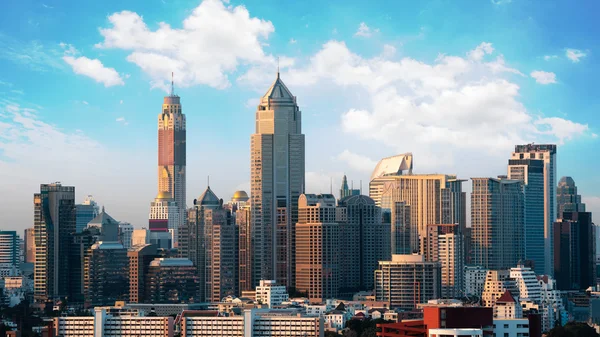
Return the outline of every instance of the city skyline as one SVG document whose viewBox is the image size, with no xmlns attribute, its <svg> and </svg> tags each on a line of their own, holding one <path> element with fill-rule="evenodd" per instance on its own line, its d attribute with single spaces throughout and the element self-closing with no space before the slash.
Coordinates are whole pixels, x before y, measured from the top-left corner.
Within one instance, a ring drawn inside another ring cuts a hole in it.
<svg viewBox="0 0 600 337">
<path fill-rule="evenodd" d="M 558 176 L 572 176 L 578 183 L 582 200 L 592 212 L 600 210 L 600 182 L 593 172 L 594 158 L 586 165 L 569 165 L 597 147 L 598 119 L 592 108 L 599 103 L 587 90 L 575 93 L 583 85 L 594 85 L 582 75 L 600 72 L 595 62 L 594 38 L 546 43 L 533 41 L 533 31 L 548 39 L 548 17 L 536 17 L 532 6 L 515 1 L 502 4 L 480 2 L 474 9 L 505 21 L 518 10 L 524 34 L 513 41 L 499 35 L 497 22 L 486 32 L 474 33 L 450 46 L 439 41 L 447 33 L 432 18 L 443 10 L 432 3 L 406 6 L 409 13 L 419 13 L 419 18 L 399 27 L 392 22 L 403 13 L 349 12 L 345 21 L 335 20 L 326 25 L 307 7 L 297 8 L 305 17 L 293 26 L 274 14 L 278 11 L 250 1 L 226 4 L 213 0 L 200 2 L 177 2 L 168 14 L 156 13 L 137 3 L 126 13 L 120 4 L 107 3 L 82 30 L 87 40 L 59 29 L 67 27 L 52 19 L 41 20 L 50 13 L 67 15 L 82 8 L 64 3 L 44 4 L 31 10 L 31 27 L 18 34 L 15 27 L 0 27 L 0 66 L 7 70 L 0 78 L 0 174 L 5 175 L 0 210 L 5 216 L 4 229 L 20 230 L 32 226 L 31 197 L 41 184 L 59 180 L 67 186 L 76 186 L 76 204 L 90 193 L 119 220 L 131 222 L 136 228 L 147 226 L 148 206 L 156 194 L 156 117 L 162 97 L 168 89 L 172 70 L 175 74 L 175 86 L 186 111 L 188 132 L 188 204 L 206 188 L 206 176 L 210 176 L 215 193 L 227 201 L 239 189 L 249 192 L 249 144 L 257 103 L 280 67 L 282 78 L 298 98 L 298 104 L 304 115 L 303 132 L 306 136 L 306 193 L 329 192 L 332 177 L 336 191 L 344 171 L 366 195 L 369 176 L 379 159 L 411 151 L 417 159 L 415 174 L 430 173 L 456 174 L 459 179 L 506 174 L 506 159 L 517 143 L 558 143 Z M 238 22 L 231 28 L 247 32 L 238 42 L 235 32 L 220 32 L 223 44 L 209 51 L 209 60 L 196 61 L 153 38 L 156 29 L 165 29 L 174 44 L 198 36 L 189 49 L 205 47 L 211 40 L 203 31 L 217 26 L 207 16 Z M 519 52 L 515 46 L 526 41 L 532 42 L 527 52 Z M 0 17 L 11 23 L 10 12 L 26 4 L 14 6 Z M 448 31 L 464 35 L 464 28 L 452 27 Z M 583 14 L 582 25 L 589 24 L 590 14 Z M 46 85 L 60 80 L 60 89 Z M 67 99 L 58 103 L 55 96 L 68 95 Z M 158 27 L 163 20 L 173 28 Z M 576 36 L 576 29 L 561 38 Z M 370 79 L 379 76 L 381 83 Z M 221 52 L 223 60 L 214 57 Z"/>
</svg>

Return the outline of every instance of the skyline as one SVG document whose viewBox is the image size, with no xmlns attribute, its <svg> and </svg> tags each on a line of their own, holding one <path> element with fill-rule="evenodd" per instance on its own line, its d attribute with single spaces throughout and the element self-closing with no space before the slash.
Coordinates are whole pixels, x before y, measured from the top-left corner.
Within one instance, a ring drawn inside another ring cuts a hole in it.
<svg viewBox="0 0 600 337">
<path fill-rule="evenodd" d="M 0 173 L 5 177 L 0 202 L 5 228 L 22 230 L 33 225 L 32 197 L 42 183 L 61 181 L 64 185 L 75 186 L 78 204 L 90 193 L 118 220 L 130 222 L 137 227 L 147 227 L 149 204 L 156 194 L 156 117 L 174 71 L 175 87 L 188 121 L 188 204 L 205 190 L 209 175 L 213 191 L 227 201 L 237 188 L 250 192 L 249 151 L 257 102 L 275 79 L 278 56 L 282 78 L 296 96 L 304 117 L 303 132 L 306 136 L 306 193 L 329 192 L 331 177 L 337 192 L 344 171 L 357 189 L 361 179 L 363 192 L 368 191 L 368 177 L 381 158 L 411 151 L 415 156 L 415 173 L 457 174 L 458 178 L 491 177 L 506 173 L 506 165 L 515 144 L 553 142 L 558 144 L 558 177 L 572 176 L 590 212 L 600 211 L 600 181 L 593 168 L 600 160 L 583 156 L 596 151 L 599 117 L 593 113 L 600 100 L 594 96 L 594 75 L 600 74 L 594 51 L 599 39 L 591 34 L 579 37 L 592 23 L 593 5 L 570 9 L 567 2 L 554 2 L 538 15 L 528 1 L 480 2 L 470 7 L 484 18 L 474 18 L 436 0 L 425 4 L 403 4 L 404 11 L 366 10 L 359 4 L 342 12 L 337 4 L 320 13 L 308 4 L 288 5 L 284 11 L 275 3 L 244 1 L 225 4 L 215 0 L 201 2 L 175 1 L 155 12 L 141 1 L 126 8 L 117 3 L 83 5 L 67 1 L 44 4 L 16 3 L 0 16 L 0 65 L 5 71 L 0 77 Z M 31 18 L 26 23 L 15 21 L 22 5 Z M 452 24 L 463 15 L 471 17 L 469 28 Z M 294 12 L 305 18 L 291 24 L 285 17 Z M 563 15 L 564 22 L 550 28 L 555 13 Z M 80 36 L 71 33 L 68 26 L 81 24 Z M 517 24 L 518 35 L 506 34 L 505 28 Z M 557 39 L 549 41 L 558 30 L 571 24 L 571 30 L 561 31 Z M 452 9 L 450 19 L 440 20 L 443 11 Z M 220 30 L 223 21 L 231 23 L 231 30 Z M 74 14 L 95 12 L 83 20 Z M 61 15 L 72 18 L 72 22 L 60 22 Z M 457 34 L 450 43 L 444 39 Z M 176 45 L 170 42 L 195 41 Z M 583 157 L 586 165 L 576 165 Z M 470 183 L 463 186 L 470 194 Z"/>
</svg>

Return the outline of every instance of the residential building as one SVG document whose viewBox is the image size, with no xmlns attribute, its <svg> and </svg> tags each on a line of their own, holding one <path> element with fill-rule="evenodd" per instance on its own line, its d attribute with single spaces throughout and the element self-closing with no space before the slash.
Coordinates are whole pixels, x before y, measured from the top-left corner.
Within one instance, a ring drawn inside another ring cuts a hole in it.
<svg viewBox="0 0 600 337">
<path fill-rule="evenodd" d="M 294 227 L 297 222 L 298 198 L 304 192 L 305 180 L 305 139 L 301 129 L 301 112 L 297 104 L 296 99 L 282 81 L 278 73 L 274 82 L 261 99 L 256 112 L 256 125 L 255 132 L 251 137 L 251 163 L 250 167 L 251 177 L 251 214 L 253 245 L 252 283 L 256 285 L 260 279 L 276 280 L 287 286 L 292 286 L 295 278 L 295 262 L 293 252 L 295 252 L 295 240 Z"/>
<path fill-rule="evenodd" d="M 319 195 L 309 194 L 302 194 L 299 199 L 298 206 L 298 222 L 295 226 L 296 242 L 296 278 L 295 283 L 297 291 L 306 295 L 310 301 L 319 303 L 328 298 L 335 298 L 338 294 L 340 283 L 340 275 L 339 254 L 341 238 L 339 225 L 336 221 L 336 204 L 335 197 L 330 194 Z"/>
<path fill-rule="evenodd" d="M 132 247 L 132 239 L 134 228 L 130 223 L 124 222 L 119 222 L 118 228 L 119 232 L 119 241 L 124 247 L 124 248 L 128 249 Z"/>
<path fill-rule="evenodd" d="M 414 253 L 411 247 L 411 207 L 406 202 L 403 201 L 399 202 L 393 202 L 391 206 L 390 216 L 391 236 L 391 250 L 392 254 L 409 254 Z"/>
<path fill-rule="evenodd" d="M 239 282 L 238 289 L 240 294 L 244 291 L 250 291 L 254 289 L 252 269 L 252 238 L 250 205 L 248 203 L 238 208 L 235 213 L 236 214 L 235 218 L 238 234 L 238 274 Z"/>
<path fill-rule="evenodd" d="M 485 283 L 488 270 L 480 266 L 465 266 L 464 277 L 465 281 L 464 282 L 465 287 L 464 292 L 465 296 L 475 296 L 480 299 L 484 290 Z"/>
<path fill-rule="evenodd" d="M 34 299 L 39 303 L 69 295 L 69 280 L 71 273 L 69 262 L 69 248 L 71 244 L 72 235 L 76 230 L 76 211 L 74 199 L 75 193 L 75 188 L 71 186 L 63 186 L 59 183 L 41 184 L 39 193 L 34 194 L 34 222 L 36 257 L 34 269 Z"/>
<path fill-rule="evenodd" d="M 16 274 L 19 269 L 19 266 L 21 262 L 20 245 L 20 239 L 16 231 L 0 231 L 0 277 L 17 276 Z"/>
<path fill-rule="evenodd" d="M 336 217 L 336 221 L 339 225 L 339 236 L 344 240 L 339 250 L 340 274 L 340 291 L 346 293 L 354 293 L 360 290 L 372 290 L 374 285 L 373 273 L 378 267 L 379 261 L 391 259 L 391 235 L 389 223 L 382 223 L 381 210 L 370 197 L 362 195 L 355 195 L 339 200 Z"/>
<path fill-rule="evenodd" d="M 517 180 L 523 182 L 524 202 L 524 259 L 533 262 L 535 272 L 539 274 L 548 273 L 551 269 L 546 268 L 546 263 L 544 246 L 545 242 L 544 233 L 545 209 L 544 202 L 545 191 L 544 176 L 544 160 L 540 159 L 530 159 L 510 159 L 508 166 L 508 179 Z"/>
<path fill-rule="evenodd" d="M 154 259 L 159 258 L 156 245 L 146 244 L 132 246 L 128 251 L 127 254 L 129 262 L 129 303 L 141 303 L 145 302 L 147 294 L 145 289 L 147 276 L 149 271 L 150 264 Z"/>
<path fill-rule="evenodd" d="M 561 178 L 558 184 L 556 200 L 557 200 L 557 219 L 562 219 L 563 215 L 563 212 L 586 212 L 586 205 L 581 200 L 581 195 L 579 195 L 577 191 L 577 187 L 573 179 L 569 175 Z"/>
<path fill-rule="evenodd" d="M 323 317 L 312 317 L 306 316 L 295 310 L 283 309 L 278 310 L 268 309 L 245 309 L 241 315 L 226 317 L 219 316 L 217 312 L 195 311 L 188 312 L 184 311 L 181 315 L 181 337 L 206 337 L 213 336 L 236 337 L 294 336 L 311 337 L 324 337 Z"/>
<path fill-rule="evenodd" d="M 484 290 L 481 297 L 481 301 L 484 306 L 489 307 L 493 307 L 495 304 L 497 299 L 501 297 L 507 290 L 513 294 L 518 295 L 518 289 L 515 284 L 513 280 L 510 279 L 510 274 L 508 270 L 490 270 L 487 272 Z"/>
<path fill-rule="evenodd" d="M 95 306 L 106 305 L 113 303 L 118 300 L 127 300 L 129 293 L 129 279 L 128 281 L 129 269 L 127 251 L 122 244 L 115 242 L 106 242 L 100 241 L 92 245 L 88 256 L 85 262 L 84 285 L 85 297 L 85 301 L 87 305 Z"/>
<path fill-rule="evenodd" d="M 556 207 L 557 165 L 556 160 L 557 150 L 557 146 L 553 144 L 528 144 L 524 145 L 516 145 L 515 149 L 510 158 L 515 160 L 534 159 L 543 160 L 544 164 L 543 172 L 544 178 L 544 240 L 545 274 L 549 275 L 553 275 L 553 270 L 554 265 L 553 260 L 553 236 L 552 234 L 553 224 L 556 218 Z"/>
<path fill-rule="evenodd" d="M 340 190 L 340 195 L 339 199 L 342 199 L 348 196 L 356 195 L 360 195 L 360 189 L 354 189 L 353 186 L 351 188 L 349 187 L 346 175 L 344 174 L 342 181 L 342 184 Z"/>
<path fill-rule="evenodd" d="M 174 91 L 174 86 L 172 82 L 170 95 L 164 97 L 161 111 L 158 115 L 158 191 L 159 197 L 154 201 L 160 205 L 153 205 L 157 209 L 151 209 L 150 220 L 163 220 L 168 219 L 168 229 L 173 232 L 173 245 L 177 247 L 177 232 L 180 227 L 185 225 L 186 208 L 186 117 L 183 113 L 180 98 Z M 150 225 L 150 230 L 154 229 Z"/>
<path fill-rule="evenodd" d="M 473 265 L 479 265 L 489 269 L 506 269 L 516 265 L 524 256 L 524 242 L 523 238 L 524 226 L 524 196 L 521 181 L 517 180 L 486 178 L 472 178 L 471 211 L 472 247 L 473 253 L 471 261 Z"/>
<path fill-rule="evenodd" d="M 502 318 L 509 319 L 522 318 L 523 314 L 522 309 L 519 303 L 512 295 L 509 290 L 505 290 L 503 294 L 498 298 L 497 298 L 493 307 L 494 311 L 494 318 Z"/>
<path fill-rule="evenodd" d="M 518 288 L 519 298 L 520 301 L 531 301 L 539 304 L 542 300 L 541 287 L 535 272 L 530 268 L 526 267 L 522 265 L 519 265 L 510 269 L 510 278 L 514 281 L 517 288 Z"/>
<path fill-rule="evenodd" d="M 424 252 L 424 257 L 426 261 L 435 262 L 439 262 L 441 266 L 441 273 L 442 277 L 441 284 L 441 298 L 455 298 L 463 296 L 464 284 L 464 266 L 463 237 L 458 224 L 431 224 L 427 226 L 427 236 L 423 238 L 421 246 Z"/>
<path fill-rule="evenodd" d="M 588 212 L 563 212 L 563 218 L 554 223 L 554 272 L 557 283 L 558 290 L 584 290 L 591 286 L 596 284 L 595 261 L 595 227 L 592 222 L 592 214 Z"/>
<path fill-rule="evenodd" d="M 196 268 L 189 259 L 179 258 L 156 258 L 150 263 L 146 280 L 145 290 L 146 294 L 146 301 L 152 303 L 194 303 L 203 301 L 198 296 L 201 285 Z"/>
<path fill-rule="evenodd" d="M 259 286 L 256 287 L 256 292 L 255 297 L 256 301 L 260 304 L 266 304 L 269 308 L 273 308 L 282 304 L 283 302 L 288 300 L 289 298 L 285 285 L 280 285 L 274 280 L 261 280 Z"/>
<path fill-rule="evenodd" d="M 94 199 L 92 195 L 88 195 L 81 204 L 76 204 L 76 232 L 81 233 L 87 226 L 89 222 L 98 216 L 100 210 L 98 205 Z"/>
<path fill-rule="evenodd" d="M 27 228 L 24 232 L 24 246 L 23 250 L 24 260 L 25 263 L 35 263 L 35 232 L 34 228 Z"/>
<path fill-rule="evenodd" d="M 507 337 L 517 337 L 534 336 L 530 334 L 529 319 L 525 318 L 494 318 L 494 335 L 500 337 L 502 336 Z"/>
<path fill-rule="evenodd" d="M 173 317 L 167 316 L 162 317 L 158 316 L 142 316 L 137 310 L 127 309 L 120 307 L 95 307 L 93 316 L 69 316 L 57 317 L 53 319 L 54 336 L 61 337 L 136 337 L 140 336 L 149 337 L 173 337 Z"/>
<path fill-rule="evenodd" d="M 381 301 L 388 302 L 391 307 L 409 310 L 416 308 L 417 304 L 426 302 L 429 300 L 439 298 L 441 293 L 441 267 L 439 262 L 426 262 L 422 255 L 399 255 L 393 254 L 391 261 L 379 261 L 379 269 L 375 271 L 375 291 L 376 301 Z"/>
<path fill-rule="evenodd" d="M 170 233 L 173 247 L 177 247 L 178 231 L 180 224 L 180 218 L 181 214 L 179 206 L 169 192 L 160 192 L 151 204 L 149 218 L 149 228 L 150 232 L 166 232 Z"/>
<path fill-rule="evenodd" d="M 562 326 L 568 322 L 568 314 L 565 308 L 561 295 L 561 291 L 557 289 L 556 280 L 548 276 L 536 276 L 540 285 L 542 298 L 541 303 L 544 309 L 540 312 L 542 315 L 542 331 L 548 331 L 555 326 L 555 322 L 559 322 Z"/>
</svg>

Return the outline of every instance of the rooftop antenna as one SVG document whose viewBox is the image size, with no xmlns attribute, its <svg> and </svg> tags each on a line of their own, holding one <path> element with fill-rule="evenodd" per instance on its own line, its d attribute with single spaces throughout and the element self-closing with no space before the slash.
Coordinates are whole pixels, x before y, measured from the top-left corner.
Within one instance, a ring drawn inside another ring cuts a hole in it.
<svg viewBox="0 0 600 337">
<path fill-rule="evenodd" d="M 207 179 L 207 187 L 210 188 L 210 177 L 208 174 Z"/>
<path fill-rule="evenodd" d="M 334 195 L 333 194 L 333 190 L 332 187 L 333 181 L 333 177 L 330 177 L 330 194 Z"/>
<path fill-rule="evenodd" d="M 277 60 L 277 78 L 281 77 L 280 76 L 280 59 L 278 55 Z"/>
<path fill-rule="evenodd" d="M 360 195 L 362 195 L 362 180 L 360 180 Z"/>
<path fill-rule="evenodd" d="M 171 96 L 172 96 L 176 95 L 174 93 L 174 73 L 172 72 L 171 90 Z"/>
</svg>

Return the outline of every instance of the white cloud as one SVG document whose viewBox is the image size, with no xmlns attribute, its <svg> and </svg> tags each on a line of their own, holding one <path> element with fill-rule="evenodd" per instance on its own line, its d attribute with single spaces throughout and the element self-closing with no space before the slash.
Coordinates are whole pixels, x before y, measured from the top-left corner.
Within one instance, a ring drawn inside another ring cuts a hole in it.
<svg viewBox="0 0 600 337">
<path fill-rule="evenodd" d="M 490 0 L 492 4 L 497 5 L 501 5 L 508 4 L 512 2 L 512 0 Z"/>
<path fill-rule="evenodd" d="M 481 44 L 474 49 L 468 52 L 467 54 L 469 58 L 470 59 L 474 61 L 481 61 L 484 57 L 486 55 L 492 54 L 494 50 L 491 43 L 486 42 L 482 42 Z"/>
<path fill-rule="evenodd" d="M 99 30 L 104 40 L 95 46 L 99 48 L 113 48 L 131 51 L 126 60 L 137 65 L 151 77 L 153 86 L 168 91 L 171 72 L 175 72 L 175 80 L 178 86 L 185 87 L 199 84 L 203 84 L 220 89 L 230 86 L 228 74 L 234 72 L 240 64 L 253 64 L 265 62 L 266 57 L 262 43 L 275 31 L 271 22 L 252 17 L 244 6 L 228 6 L 219 0 L 204 0 L 183 22 L 181 29 L 176 29 L 163 22 L 159 23 L 159 28 L 155 30 L 150 29 L 139 14 L 127 10 L 109 15 L 110 28 L 103 28 Z"/>
<path fill-rule="evenodd" d="M 576 49 L 567 49 L 566 52 L 566 57 L 570 59 L 572 62 L 576 63 L 580 61 L 580 59 L 586 57 L 587 55 L 586 53 L 580 50 Z"/>
<path fill-rule="evenodd" d="M 125 118 L 123 117 L 119 117 L 115 120 L 118 122 L 124 122 L 125 120 Z"/>
<path fill-rule="evenodd" d="M 347 149 L 340 153 L 337 157 L 337 159 L 344 162 L 353 169 L 364 173 L 368 173 L 372 172 L 375 167 L 377 162 L 368 157 L 354 153 Z"/>
<path fill-rule="evenodd" d="M 555 73 L 551 72 L 539 71 L 536 70 L 531 72 L 531 77 L 535 79 L 537 83 L 544 84 L 551 84 L 556 83 L 556 77 Z"/>
<path fill-rule="evenodd" d="M 298 41 L 293 38 L 291 38 L 289 42 L 291 44 L 296 44 L 297 42 Z"/>
<path fill-rule="evenodd" d="M 82 101 L 82 102 L 84 105 L 88 105 L 90 104 L 86 101 Z"/>
<path fill-rule="evenodd" d="M 104 84 L 105 87 L 109 87 L 117 85 L 124 85 L 124 82 L 116 70 L 112 68 L 105 67 L 99 59 L 90 59 L 84 56 L 76 57 L 66 55 L 62 57 L 66 63 L 70 65 L 75 73 L 89 77 L 100 83 Z"/>
<path fill-rule="evenodd" d="M 544 58 L 544 60 L 549 61 L 553 59 L 557 59 L 559 57 L 556 55 L 545 55 Z"/>
<path fill-rule="evenodd" d="M 305 175 L 306 182 L 305 191 L 307 193 L 322 194 L 329 193 L 332 189 L 334 194 L 335 194 L 341 180 L 343 176 L 343 172 L 325 172 L 321 171 L 317 172 L 312 171 L 308 171 Z"/>
<path fill-rule="evenodd" d="M 375 33 L 379 32 L 379 29 L 373 29 L 368 26 L 365 22 L 361 22 L 357 31 L 354 35 L 356 38 L 356 36 L 361 37 L 370 37 Z"/>
<path fill-rule="evenodd" d="M 586 211 L 591 212 L 594 214 L 600 214 L 600 197 L 598 196 L 589 196 L 583 195 L 582 198 L 582 202 L 586 204 Z M 598 219 L 597 221 L 596 219 L 595 223 L 598 224 Z"/>
<path fill-rule="evenodd" d="M 123 104 L 123 100 L 121 100 L 120 99 L 119 104 Z"/>
<path fill-rule="evenodd" d="M 565 140 L 569 140 L 576 136 L 580 135 L 590 130 L 587 124 L 581 124 L 577 123 L 557 117 L 548 117 L 546 118 L 541 118 L 535 121 L 535 125 L 539 126 L 538 132 L 551 135 L 557 138 L 560 144 L 564 143 Z"/>
</svg>

